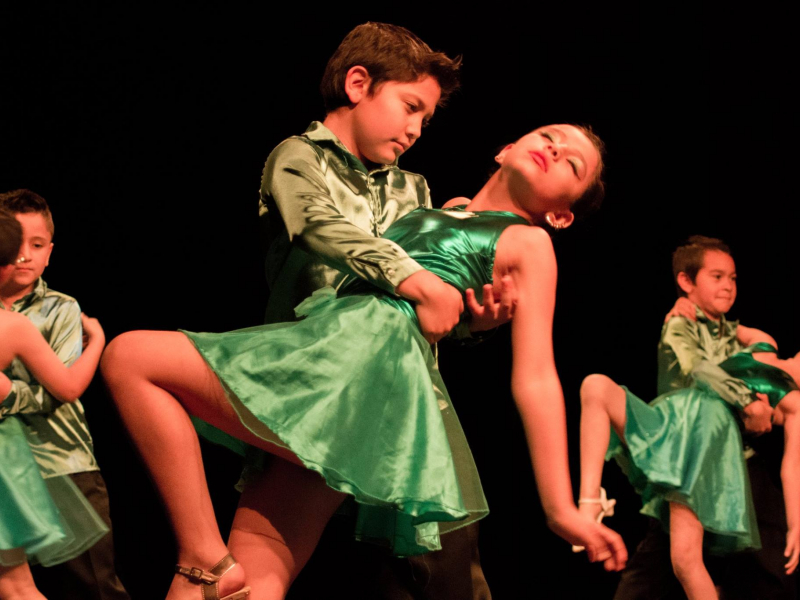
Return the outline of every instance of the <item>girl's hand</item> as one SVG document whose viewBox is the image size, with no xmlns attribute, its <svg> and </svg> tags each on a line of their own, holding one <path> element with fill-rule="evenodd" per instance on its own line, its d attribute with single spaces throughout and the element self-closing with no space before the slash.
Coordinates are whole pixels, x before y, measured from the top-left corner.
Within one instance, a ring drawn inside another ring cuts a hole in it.
<svg viewBox="0 0 800 600">
<path fill-rule="evenodd" d="M 675 304 L 665 317 L 664 321 L 665 323 L 675 317 L 683 317 L 696 322 L 696 308 L 693 302 L 691 302 L 687 297 L 679 297 Z"/>
<path fill-rule="evenodd" d="M 796 529 L 787 531 L 787 543 L 784 555 L 788 560 L 785 566 L 787 575 L 792 574 L 795 570 L 798 564 L 798 560 L 800 559 L 800 530 Z"/>
<path fill-rule="evenodd" d="M 517 299 L 517 293 L 511 276 L 503 276 L 498 285 L 499 299 L 495 299 L 493 285 L 488 284 L 483 287 L 483 304 L 478 303 L 473 289 L 466 290 L 466 303 L 471 315 L 470 330 L 474 332 L 493 329 L 508 322 L 513 318 L 513 314 Z"/>
<path fill-rule="evenodd" d="M 85 313 L 81 313 L 81 320 L 85 339 L 84 348 L 90 343 L 99 343 L 101 346 L 105 344 L 105 339 L 104 332 L 98 320 L 94 318 L 88 317 Z"/>
<path fill-rule="evenodd" d="M 603 562 L 606 571 L 620 571 L 625 567 L 628 557 L 625 545 L 620 535 L 614 531 L 600 524 L 588 520 L 574 509 L 567 516 L 550 520 L 549 525 L 554 532 L 572 544 L 585 547 L 590 562 Z"/>
</svg>

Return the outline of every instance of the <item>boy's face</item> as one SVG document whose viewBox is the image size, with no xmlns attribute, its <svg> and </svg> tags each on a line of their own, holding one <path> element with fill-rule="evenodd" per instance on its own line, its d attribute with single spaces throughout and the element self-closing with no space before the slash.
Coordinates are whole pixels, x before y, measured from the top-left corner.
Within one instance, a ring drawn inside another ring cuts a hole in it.
<svg viewBox="0 0 800 600">
<path fill-rule="evenodd" d="M 381 84 L 370 94 L 365 94 L 353 109 L 352 143 L 355 147 L 349 149 L 363 162 L 379 164 L 390 164 L 411 147 L 420 136 L 422 128 L 433 115 L 442 91 L 437 81 L 429 76 L 414 82 L 406 82 L 388 81 Z"/>
<path fill-rule="evenodd" d="M 688 298 L 700 308 L 709 317 L 716 320 L 729 311 L 736 299 L 737 289 L 735 263 L 729 254 L 716 250 L 707 250 L 703 258 L 703 266 L 698 272 L 694 283 L 688 282 L 688 276 L 681 286 L 687 293 Z"/>
<path fill-rule="evenodd" d="M 20 252 L 10 279 L 5 285 L 13 286 L 17 290 L 32 290 L 36 282 L 48 264 L 53 245 L 51 236 L 46 224 L 45 218 L 39 213 L 17 213 L 15 216 L 22 226 L 23 236 Z"/>
</svg>

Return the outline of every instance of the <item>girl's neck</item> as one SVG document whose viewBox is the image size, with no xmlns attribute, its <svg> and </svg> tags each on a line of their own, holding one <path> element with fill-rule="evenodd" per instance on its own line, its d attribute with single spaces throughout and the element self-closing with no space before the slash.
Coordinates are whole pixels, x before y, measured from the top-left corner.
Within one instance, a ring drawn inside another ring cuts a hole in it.
<svg viewBox="0 0 800 600">
<path fill-rule="evenodd" d="M 474 197 L 472 200 L 465 208 L 470 211 L 502 211 L 514 213 L 524 218 L 535 225 L 537 221 L 534 216 L 521 209 L 514 201 L 503 181 L 501 180 L 499 172 L 496 172 Z"/>
</svg>

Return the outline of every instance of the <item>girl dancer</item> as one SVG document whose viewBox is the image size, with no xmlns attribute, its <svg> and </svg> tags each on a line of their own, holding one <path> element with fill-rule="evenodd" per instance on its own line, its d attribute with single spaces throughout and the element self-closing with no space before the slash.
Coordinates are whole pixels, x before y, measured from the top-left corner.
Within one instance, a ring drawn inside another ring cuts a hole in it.
<svg viewBox="0 0 800 600">
<path fill-rule="evenodd" d="M 787 574 L 796 570 L 800 553 L 800 396 L 800 353 L 791 359 L 779 360 L 771 343 L 758 342 L 716 366 L 703 362 L 694 372 L 695 386 L 661 396 L 649 405 L 603 375 L 590 375 L 582 385 L 580 511 L 594 522 L 613 508 L 600 486 L 604 456 L 611 440 L 609 455 L 613 454 L 644 501 L 642 512 L 660 520 L 670 531 L 670 552 L 674 571 L 690 600 L 717 598 L 716 590 L 703 561 L 703 546 L 713 553 L 727 553 L 760 546 L 737 417 L 722 398 L 739 394 L 752 395 L 774 407 L 774 424 L 784 426 L 785 446 L 781 472 L 788 527 L 785 555 Z"/>
<path fill-rule="evenodd" d="M 320 473 L 314 515 L 303 515 L 304 539 L 287 541 L 296 563 L 275 565 L 285 578 L 271 594 L 280 598 L 318 538 L 328 518 L 348 493 L 367 511 L 367 538 L 377 529 L 393 530 L 393 548 L 435 547 L 435 525 L 486 512 L 477 477 L 448 398 L 437 398 L 435 389 L 444 390 L 427 341 L 420 334 L 412 304 L 352 279 L 341 286 L 339 297 L 320 293 L 297 309 L 307 317 L 301 322 L 257 327 L 224 334 L 132 332 L 113 340 L 103 360 L 103 371 L 119 410 L 160 490 L 177 536 L 181 563 L 201 568 L 179 567 L 168 598 L 196 598 L 192 584 L 204 584 L 206 597 L 244 598 L 248 592 L 243 569 L 230 558 L 218 530 L 208 494 L 197 437 L 188 415 L 196 416 L 226 434 Z M 582 520 L 572 500 L 567 459 L 563 398 L 553 359 L 551 337 L 557 267 L 549 236 L 534 223 L 560 228 L 572 223 L 574 209 L 595 199 L 602 188 L 600 153 L 594 137 L 579 127 L 558 125 L 541 128 L 508 145 L 497 157 L 500 168 L 464 211 L 418 210 L 397 222 L 385 233 L 421 264 L 463 292 L 510 275 L 519 296 L 512 328 L 514 359 L 511 386 L 524 423 L 543 505 L 552 529 L 567 540 L 587 545 L 592 560 L 606 560 L 608 568 L 622 568 L 626 554 L 620 539 L 604 527 Z"/>
</svg>

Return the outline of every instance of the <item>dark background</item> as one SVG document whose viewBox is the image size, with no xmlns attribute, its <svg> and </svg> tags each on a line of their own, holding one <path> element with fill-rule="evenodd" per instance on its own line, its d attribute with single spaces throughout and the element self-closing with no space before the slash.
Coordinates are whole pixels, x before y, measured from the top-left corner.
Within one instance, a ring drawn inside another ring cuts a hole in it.
<svg viewBox="0 0 800 600">
<path fill-rule="evenodd" d="M 591 372 L 603 372 L 647 398 L 655 392 L 655 351 L 663 316 L 675 300 L 669 257 L 674 246 L 694 232 L 723 238 L 733 247 L 741 289 L 732 315 L 775 335 L 785 355 L 800 350 L 800 329 L 796 321 L 797 118 L 789 109 L 792 55 L 797 49 L 778 31 L 784 15 L 719 13 L 711 24 L 693 11 L 642 12 L 633 3 L 599 11 L 575 5 L 549 10 L 498 5 L 484 14 L 420 17 L 421 8 L 325 12 L 308 6 L 285 9 L 295 16 L 278 18 L 271 10 L 212 7 L 177 9 L 101 8 L 91 11 L 45 4 L 26 10 L 1 8 L 0 190 L 29 187 L 50 201 L 56 223 L 55 250 L 45 278 L 51 287 L 77 297 L 85 311 L 101 320 L 109 338 L 133 328 L 223 331 L 260 322 L 267 297 L 257 233 L 257 194 L 262 165 L 275 144 L 324 116 L 317 88 L 326 60 L 353 25 L 372 19 L 407 26 L 436 49 L 464 57 L 462 90 L 440 111 L 401 167 L 427 176 L 437 207 L 453 196 L 472 196 L 484 182 L 497 148 L 540 125 L 556 122 L 589 123 L 607 143 L 607 199 L 601 214 L 560 234 L 555 241 L 560 271 L 555 330 L 556 357 L 567 401 L 575 481 L 577 477 L 578 385 Z M 493 513 L 482 523 L 482 562 L 496 598 L 610 596 L 617 579 L 575 555 L 545 528 L 520 427 L 507 388 L 509 359 L 507 331 L 469 351 L 443 343 L 443 369 L 476 455 Z M 169 581 L 175 546 L 157 499 L 99 381 L 84 398 L 100 462 L 110 490 L 120 574 L 135 598 L 160 598 Z M 235 504 L 236 461 L 217 448 L 204 447 L 222 529 L 228 527 Z M 294 598 L 317 597 L 319 582 L 345 589 L 360 567 L 328 550 L 313 565 L 316 575 L 299 582 Z M 619 500 L 618 515 L 610 520 L 633 548 L 644 527 L 635 495 L 613 466 L 607 470 L 606 485 Z"/>
</svg>

